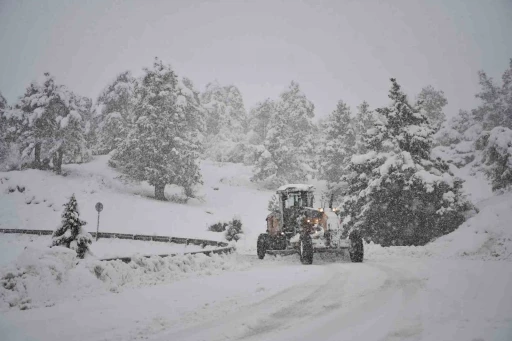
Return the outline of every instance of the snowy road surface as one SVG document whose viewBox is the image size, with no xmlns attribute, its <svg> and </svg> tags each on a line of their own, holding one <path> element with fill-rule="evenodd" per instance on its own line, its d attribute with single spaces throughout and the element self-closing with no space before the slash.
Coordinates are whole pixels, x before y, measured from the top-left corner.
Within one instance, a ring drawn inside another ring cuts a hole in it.
<svg viewBox="0 0 512 341">
<path fill-rule="evenodd" d="M 228 271 L 212 276 L 193 277 L 170 284 L 128 289 L 116 294 L 106 294 L 85 298 L 80 303 L 70 300 L 45 308 L 37 308 L 25 311 L 13 310 L 4 313 L 0 321 L 0 334 L 3 340 L 208 340 L 483 340 L 512 340 L 512 267 L 510 262 L 463 260 L 419 259 L 369 260 L 362 264 L 343 262 L 317 261 L 311 266 L 302 266 L 295 256 L 260 261 L 254 256 L 239 256 L 239 261 L 248 262 L 249 266 L 244 271 Z"/>
</svg>

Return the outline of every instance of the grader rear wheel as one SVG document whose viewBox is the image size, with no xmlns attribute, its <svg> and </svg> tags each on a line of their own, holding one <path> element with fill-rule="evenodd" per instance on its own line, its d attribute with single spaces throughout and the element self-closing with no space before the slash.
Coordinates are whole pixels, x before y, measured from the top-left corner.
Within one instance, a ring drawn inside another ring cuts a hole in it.
<svg viewBox="0 0 512 341">
<path fill-rule="evenodd" d="M 268 248 L 268 237 L 270 237 L 266 234 L 260 234 L 257 241 L 257 254 L 259 259 L 263 259 L 265 256 L 266 252 Z"/>
</svg>

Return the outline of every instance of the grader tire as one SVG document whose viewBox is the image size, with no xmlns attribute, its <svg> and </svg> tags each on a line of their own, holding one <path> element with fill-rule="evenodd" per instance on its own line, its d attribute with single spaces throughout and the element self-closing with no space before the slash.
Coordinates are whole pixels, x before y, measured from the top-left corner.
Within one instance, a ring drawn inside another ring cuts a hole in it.
<svg viewBox="0 0 512 341">
<path fill-rule="evenodd" d="M 266 234 L 260 234 L 257 241 L 257 254 L 259 259 L 263 259 L 265 256 L 266 252 L 268 248 L 268 235 Z"/>
<path fill-rule="evenodd" d="M 313 245 L 311 237 L 309 234 L 304 234 L 306 235 L 301 236 L 299 243 L 299 249 L 300 259 L 301 263 L 305 265 L 309 265 L 313 263 Z"/>
</svg>

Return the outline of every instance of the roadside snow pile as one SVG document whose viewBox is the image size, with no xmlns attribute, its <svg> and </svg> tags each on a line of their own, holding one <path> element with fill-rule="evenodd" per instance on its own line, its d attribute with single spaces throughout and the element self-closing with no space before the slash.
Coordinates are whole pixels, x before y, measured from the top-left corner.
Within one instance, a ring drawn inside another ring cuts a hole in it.
<svg viewBox="0 0 512 341">
<path fill-rule="evenodd" d="M 13 307 L 17 307 L 22 310 L 42 306 L 51 306 L 60 301 L 71 298 L 80 298 L 93 292 L 104 291 L 103 285 L 92 276 L 90 271 L 84 266 L 84 262 L 78 262 L 75 251 L 64 247 L 36 247 L 28 246 L 15 261 L 6 266 L 0 268 L 0 311 Z"/>
<path fill-rule="evenodd" d="M 379 245 L 365 244 L 365 258 L 371 259 L 382 258 L 392 258 L 411 257 L 420 258 L 425 257 L 448 258 L 462 258 L 492 260 L 501 260 L 512 261 L 512 191 L 489 198 L 478 203 L 479 213 L 469 219 L 453 232 L 440 238 L 433 242 L 424 246 L 394 247 L 383 248 Z"/>
<path fill-rule="evenodd" d="M 236 254 L 222 255 L 214 254 L 210 256 L 202 254 L 194 255 L 179 255 L 171 257 L 158 257 L 158 256 L 147 258 L 141 256 L 133 257 L 131 263 L 125 263 L 119 260 L 104 262 L 97 261 L 88 265 L 90 269 L 97 277 L 109 286 L 109 290 L 114 292 L 118 291 L 119 287 L 128 285 L 132 287 L 136 287 L 167 283 L 186 278 L 192 275 L 214 275 L 226 270 L 243 270 L 249 267 L 250 263 L 239 258 Z"/>
<path fill-rule="evenodd" d="M 100 261 L 91 257 L 79 261 L 75 251 L 62 247 L 56 247 L 50 248 L 36 245 L 28 247 L 20 254 L 16 260 L 0 268 L 0 311 L 16 307 L 22 310 L 38 307 L 51 306 L 63 301 L 71 299 L 81 299 L 88 296 L 95 296 L 112 292 L 119 292 L 123 286 L 135 287 L 167 283 L 193 276 L 200 276 L 216 274 L 226 270 L 241 270 L 249 267 L 249 263 L 238 259 L 237 254 L 207 256 L 203 254 L 174 256 L 165 258 L 157 257 L 146 258 L 142 256 L 135 256 L 129 264 L 118 261 Z"/>
</svg>

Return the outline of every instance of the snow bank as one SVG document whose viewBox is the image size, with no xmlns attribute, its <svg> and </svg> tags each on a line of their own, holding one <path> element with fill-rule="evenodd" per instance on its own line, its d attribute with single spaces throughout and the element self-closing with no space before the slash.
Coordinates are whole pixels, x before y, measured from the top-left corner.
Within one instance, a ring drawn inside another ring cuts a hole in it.
<svg viewBox="0 0 512 341">
<path fill-rule="evenodd" d="M 249 262 L 240 259 L 236 254 L 226 255 L 217 255 L 207 256 L 203 254 L 197 254 L 195 255 L 180 255 L 172 257 L 160 257 L 156 256 L 148 258 L 140 256 L 133 257 L 131 263 L 125 263 L 119 260 L 115 261 L 101 262 L 98 261 L 89 263 L 88 267 L 96 276 L 99 279 L 108 285 L 111 291 L 117 291 L 119 287 L 129 285 L 134 287 L 153 285 L 161 283 L 168 283 L 194 275 L 194 276 L 209 275 L 217 274 L 225 270 L 242 270 L 249 267 Z"/>
<path fill-rule="evenodd" d="M 25 248 L 16 260 L 0 268 L 0 311 L 15 307 L 23 310 L 35 307 L 51 306 L 63 301 L 71 299 L 82 299 L 89 296 L 95 296 L 112 292 L 118 292 L 125 286 L 134 287 L 145 286 L 171 282 L 193 276 L 202 276 L 216 274 L 226 270 L 241 270 L 248 267 L 249 263 L 238 258 L 237 254 L 207 256 L 203 254 L 191 255 L 183 255 L 163 258 L 158 256 L 147 258 L 140 255 L 132 257 L 132 262 L 126 263 L 119 261 L 101 261 L 91 256 L 79 261 L 74 251 L 61 247 L 50 248 L 37 245 Z"/>
<path fill-rule="evenodd" d="M 18 258 L 7 266 L 0 268 L 0 311 L 13 307 L 17 307 L 22 310 L 42 306 L 52 306 L 58 301 L 86 296 L 94 292 L 105 291 L 104 287 L 101 282 L 94 278 L 90 271 L 84 266 L 85 262 L 78 262 L 75 251 L 61 247 L 48 248 L 44 247 L 27 247 Z"/>
</svg>

